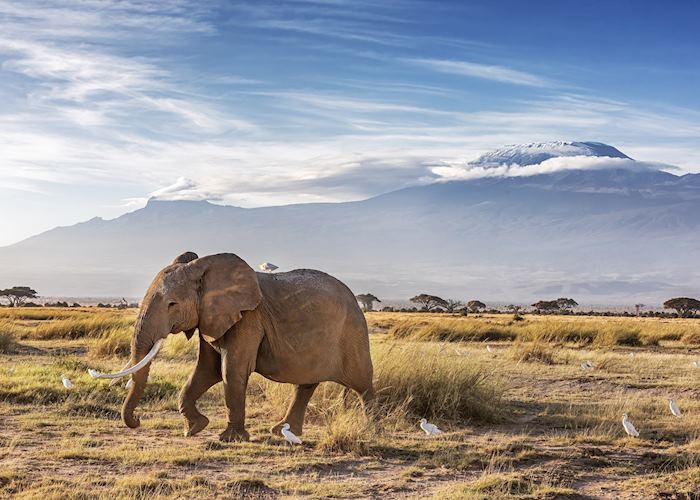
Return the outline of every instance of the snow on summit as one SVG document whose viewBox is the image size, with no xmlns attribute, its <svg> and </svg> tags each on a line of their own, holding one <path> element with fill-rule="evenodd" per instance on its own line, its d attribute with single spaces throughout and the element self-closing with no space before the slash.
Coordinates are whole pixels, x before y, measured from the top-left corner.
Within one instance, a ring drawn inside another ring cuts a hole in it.
<svg viewBox="0 0 700 500">
<path fill-rule="evenodd" d="M 607 157 L 627 159 L 632 159 L 613 146 L 602 143 L 594 142 L 559 141 L 512 145 L 508 145 L 485 154 L 468 164 L 477 167 L 494 167 L 504 165 L 518 165 L 522 166 L 535 165 L 552 158 L 581 156 L 592 157 Z"/>
</svg>

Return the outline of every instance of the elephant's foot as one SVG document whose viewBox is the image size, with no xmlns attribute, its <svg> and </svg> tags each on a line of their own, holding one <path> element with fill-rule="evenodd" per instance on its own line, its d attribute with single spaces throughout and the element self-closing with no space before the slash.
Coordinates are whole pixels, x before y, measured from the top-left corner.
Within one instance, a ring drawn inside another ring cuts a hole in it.
<svg viewBox="0 0 700 500">
<path fill-rule="evenodd" d="M 221 433 L 219 437 L 220 441 L 224 442 L 241 441 L 249 441 L 249 434 L 245 429 L 235 428 L 233 426 L 229 425 L 224 432 Z"/>
<path fill-rule="evenodd" d="M 294 423 L 293 421 L 282 420 L 269 429 L 271 433 L 276 436 L 280 436 L 282 427 L 285 423 L 289 423 L 291 432 L 298 436 L 302 436 L 302 425 Z"/>
<path fill-rule="evenodd" d="M 197 434 L 205 428 L 206 428 L 209 423 L 209 419 L 205 416 L 200 413 L 197 417 L 191 418 L 185 417 L 185 429 L 184 433 L 185 437 L 193 436 Z"/>
</svg>

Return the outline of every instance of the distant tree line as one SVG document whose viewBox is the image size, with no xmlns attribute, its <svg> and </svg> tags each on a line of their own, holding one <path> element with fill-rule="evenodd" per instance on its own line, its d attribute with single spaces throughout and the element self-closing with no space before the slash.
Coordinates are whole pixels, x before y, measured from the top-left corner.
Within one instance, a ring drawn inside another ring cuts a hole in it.
<svg viewBox="0 0 700 500">
<path fill-rule="evenodd" d="M 0 307 L 55 307 L 59 308 L 78 307 L 83 307 L 80 303 L 74 302 L 70 304 L 66 301 L 57 301 L 53 302 L 47 301 L 42 304 L 28 300 L 40 298 L 37 291 L 28 286 L 15 286 L 5 289 L 0 289 Z M 122 309 L 139 307 L 139 303 L 129 303 L 125 298 L 121 298 L 117 304 L 103 303 L 97 304 L 97 307 Z"/>
<path fill-rule="evenodd" d="M 410 308 L 402 308 L 384 307 L 382 311 L 415 312 L 458 313 L 462 314 L 487 312 L 495 314 L 505 312 L 495 308 L 487 309 L 487 305 L 479 300 L 462 301 L 453 299 L 444 299 L 435 295 L 422 293 L 408 299 L 417 306 Z M 540 300 L 531 305 L 533 314 L 570 314 L 608 316 L 632 316 L 629 312 L 618 313 L 586 311 L 573 311 L 580 305 L 573 298 L 561 297 L 553 300 Z M 675 310 L 675 314 L 650 311 L 642 312 L 643 304 L 635 304 L 635 312 L 637 316 L 674 317 L 687 318 L 696 317 L 700 311 L 700 300 L 688 297 L 676 297 L 663 302 L 663 308 Z M 27 299 L 35 299 L 39 297 L 37 291 L 28 286 L 14 286 L 10 288 L 0 290 L 0 299 L 5 300 L 5 307 L 39 307 L 40 305 Z M 370 293 L 364 293 L 355 296 L 364 311 L 373 311 L 375 302 L 381 304 L 381 299 Z M 97 307 L 122 309 L 139 307 L 139 303 L 130 303 L 123 297 L 117 304 L 99 303 Z M 521 312 L 525 312 L 524 307 L 520 305 L 511 304 L 504 307 L 504 311 L 511 313 L 517 318 Z M 76 302 L 69 305 L 66 301 L 58 301 L 53 303 L 47 302 L 43 306 L 50 307 L 82 307 Z"/>
<path fill-rule="evenodd" d="M 540 300 L 532 304 L 529 311 L 524 305 L 510 304 L 500 309 L 496 308 L 490 308 L 483 302 L 479 300 L 472 300 L 464 301 L 452 299 L 445 299 L 436 295 L 422 293 L 408 299 L 417 306 L 397 308 L 389 306 L 383 307 L 380 311 L 391 312 L 422 312 L 458 314 L 480 313 L 484 312 L 492 314 L 505 313 L 512 313 L 515 319 L 521 319 L 521 313 L 570 315 L 603 316 L 677 317 L 686 318 L 696 317 L 700 312 L 700 300 L 687 297 L 679 297 L 670 299 L 663 303 L 664 309 L 674 309 L 676 313 L 668 313 L 657 311 L 643 311 L 645 304 L 634 304 L 635 312 L 589 311 L 576 310 L 579 306 L 578 302 L 572 298 L 564 297 L 548 300 Z M 371 293 L 366 293 L 355 296 L 365 312 L 374 310 L 374 303 L 381 303 L 381 300 Z"/>
</svg>

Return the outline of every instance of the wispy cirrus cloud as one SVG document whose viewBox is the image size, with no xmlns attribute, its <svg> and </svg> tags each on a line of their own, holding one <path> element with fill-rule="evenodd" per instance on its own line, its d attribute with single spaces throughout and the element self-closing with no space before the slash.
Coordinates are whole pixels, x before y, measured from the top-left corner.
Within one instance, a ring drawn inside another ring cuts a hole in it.
<svg viewBox="0 0 700 500">
<path fill-rule="evenodd" d="M 204 101 L 195 99 L 171 77 L 170 73 L 152 60 L 110 54 L 93 47 L 61 47 L 48 43 L 0 38 L 0 54 L 7 57 L 0 67 L 5 71 L 18 73 L 37 82 L 29 94 L 30 103 L 36 106 L 57 110 L 78 125 L 102 125 L 113 119 L 147 111 L 175 115 L 195 129 L 211 132 L 220 132 L 231 129 L 250 130 L 255 127 L 250 121 L 221 114 Z"/>
<path fill-rule="evenodd" d="M 418 59 L 405 59 L 406 62 L 416 64 L 436 71 L 469 77 L 489 80 L 503 83 L 536 87 L 551 87 L 555 83 L 542 76 L 498 65 L 475 63 L 475 62 L 434 59 Z"/>
<path fill-rule="evenodd" d="M 20 2 L 9 0 L 0 0 L 0 19 L 3 35 L 24 38 L 30 32 L 34 38 L 58 40 L 83 39 L 88 37 L 93 40 L 118 39 L 127 33 L 132 36 L 137 32 L 140 39 L 152 39 L 157 38 L 162 42 L 163 35 L 183 33 L 195 33 L 210 34 L 215 31 L 214 25 L 207 20 L 210 9 L 203 4 L 182 0 L 163 2 L 155 0 L 144 0 L 137 2 L 127 2 L 116 0 L 85 0 L 78 2 L 71 0 L 24 0 Z"/>
</svg>

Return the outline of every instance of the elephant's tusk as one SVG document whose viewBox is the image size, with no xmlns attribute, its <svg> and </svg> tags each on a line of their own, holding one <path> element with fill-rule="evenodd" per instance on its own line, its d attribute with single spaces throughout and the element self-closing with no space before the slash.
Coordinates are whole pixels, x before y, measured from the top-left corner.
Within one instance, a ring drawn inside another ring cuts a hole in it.
<svg viewBox="0 0 700 500">
<path fill-rule="evenodd" d="M 88 369 L 88 373 L 93 378 L 102 378 L 111 379 L 123 377 L 135 373 L 149 363 L 158 352 L 162 345 L 164 339 L 158 339 L 149 352 L 143 359 L 133 366 L 116 373 L 106 374 L 101 373 L 93 369 Z"/>
<path fill-rule="evenodd" d="M 122 368 L 120 371 L 124 371 L 125 370 L 131 366 L 131 360 L 129 360 Z M 114 378 L 109 384 L 109 386 L 112 386 L 119 383 L 119 379 L 118 378 Z"/>
</svg>

